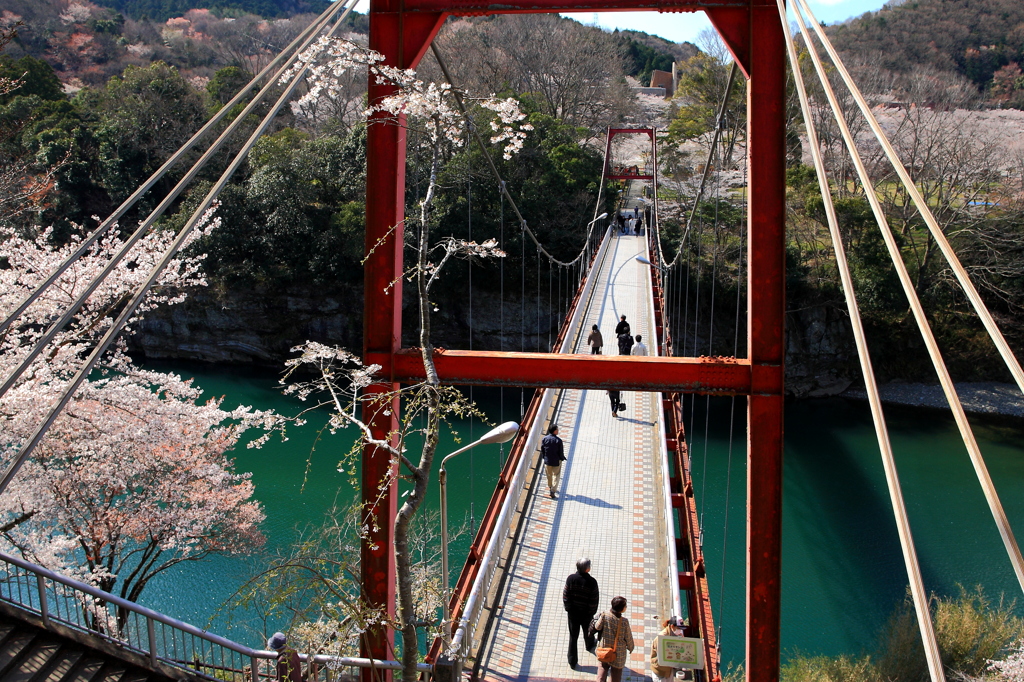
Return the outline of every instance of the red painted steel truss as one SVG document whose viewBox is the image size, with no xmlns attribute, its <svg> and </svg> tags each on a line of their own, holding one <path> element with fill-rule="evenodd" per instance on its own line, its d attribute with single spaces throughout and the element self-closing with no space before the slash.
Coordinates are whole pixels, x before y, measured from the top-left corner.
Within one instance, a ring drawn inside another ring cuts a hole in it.
<svg viewBox="0 0 1024 682">
<path fill-rule="evenodd" d="M 609 165 L 612 159 L 611 148 L 613 139 L 617 136 L 623 134 L 645 134 L 649 136 L 652 150 L 652 164 L 655 157 L 653 150 L 655 143 L 655 137 L 654 130 L 650 128 L 632 129 L 608 129 L 605 157 L 605 178 L 609 180 L 639 180 L 654 181 L 654 174 L 644 174 L 642 170 L 636 166 L 630 167 L 625 167 L 618 165 Z"/>
<path fill-rule="evenodd" d="M 448 15 L 615 11 L 706 11 L 748 79 L 748 339 L 746 360 L 694 358 L 580 358 L 523 353 L 438 352 L 438 371 L 443 382 L 461 384 L 561 386 L 748 394 L 746 675 L 749 681 L 770 682 L 778 680 L 783 397 L 782 389 L 785 262 L 785 60 L 783 36 L 773 0 L 573 0 L 506 0 L 495 4 L 481 0 L 370 0 L 370 47 L 384 55 L 386 64 L 402 68 L 415 68 Z M 401 346 L 402 258 L 405 182 L 405 129 L 378 115 L 368 126 L 364 349 L 364 360 L 383 365 L 381 382 L 369 390 L 384 393 L 423 374 L 412 353 Z M 386 453 L 368 445 L 363 456 L 363 504 L 380 519 L 379 528 L 364 544 L 360 557 L 365 598 L 392 611 L 396 602 L 392 528 L 397 502 L 394 488 L 378 493 L 378 486 L 392 465 Z M 398 430 L 398 404 L 379 405 L 370 418 L 373 436 L 384 439 Z M 365 640 L 363 655 L 384 659 L 393 655 L 393 633 L 373 630 Z M 392 94 L 392 87 L 369 81 L 370 103 Z"/>
</svg>

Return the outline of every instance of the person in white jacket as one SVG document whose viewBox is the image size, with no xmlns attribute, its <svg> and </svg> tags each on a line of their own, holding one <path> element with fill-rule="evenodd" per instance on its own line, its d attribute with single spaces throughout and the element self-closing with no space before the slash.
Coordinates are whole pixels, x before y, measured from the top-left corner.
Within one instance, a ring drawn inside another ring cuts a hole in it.
<svg viewBox="0 0 1024 682">
<path fill-rule="evenodd" d="M 632 347 L 631 351 L 631 355 L 636 356 L 648 356 L 648 350 L 647 346 L 643 343 L 641 335 L 636 335 L 636 344 Z"/>
</svg>

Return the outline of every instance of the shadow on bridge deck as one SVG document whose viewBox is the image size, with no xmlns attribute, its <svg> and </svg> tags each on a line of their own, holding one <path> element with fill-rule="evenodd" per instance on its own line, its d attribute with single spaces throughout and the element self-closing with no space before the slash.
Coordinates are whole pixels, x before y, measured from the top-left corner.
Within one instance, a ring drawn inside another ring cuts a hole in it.
<svg viewBox="0 0 1024 682">
<path fill-rule="evenodd" d="M 665 505 L 661 463 L 664 453 L 658 424 L 663 419 L 657 393 L 622 392 L 626 410 L 614 418 L 605 391 L 562 390 L 549 417 L 559 425 L 567 456 L 557 497 L 551 500 L 541 467 L 536 466 L 519 501 L 520 515 L 499 565 L 500 576 L 487 600 L 480 640 L 473 642 L 475 678 L 490 680 L 542 680 L 587 679 L 594 677 L 598 663 L 579 643 L 580 663 L 574 671 L 567 664 L 568 629 L 560 595 L 567 576 L 575 571 L 575 560 L 586 555 L 594 562 L 591 573 L 600 585 L 602 611 L 608 609 L 612 596 L 624 596 L 636 647 L 627 664 L 623 680 L 651 679 L 648 662 L 650 642 L 660 629 L 659 621 L 671 614 L 673 595 L 665 580 L 668 557 L 664 515 Z M 655 351 L 649 268 L 635 260 L 636 255 L 648 256 L 644 237 L 614 236 L 595 271 L 596 287 L 580 322 L 583 331 L 598 323 L 605 340 L 604 353 L 616 353 L 614 327 L 624 313 L 634 335 L 641 334 L 652 355 Z M 588 352 L 585 332 L 577 335 L 576 352 Z M 530 456 L 539 461 L 536 450 Z"/>
</svg>

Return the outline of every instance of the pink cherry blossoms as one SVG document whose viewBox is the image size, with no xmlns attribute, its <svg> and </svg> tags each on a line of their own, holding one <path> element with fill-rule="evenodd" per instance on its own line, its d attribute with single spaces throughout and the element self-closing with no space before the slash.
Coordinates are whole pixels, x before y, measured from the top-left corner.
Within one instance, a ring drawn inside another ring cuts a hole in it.
<svg viewBox="0 0 1024 682">
<path fill-rule="evenodd" d="M 76 394 L 0 500 L 0 546 L 53 569 L 84 579 L 134 600 L 153 576 L 181 561 L 199 558 L 213 552 L 243 552 L 264 542 L 258 527 L 264 517 L 247 474 L 236 474 L 226 453 L 249 426 L 272 426 L 278 417 L 242 407 L 226 412 L 218 399 L 201 403 L 202 391 L 177 375 L 145 370 L 133 364 L 120 343 Z M 48 411 L 97 339 L 108 329 L 112 318 L 158 260 L 175 236 L 172 232 L 154 232 L 143 239 L 0 401 L 0 465 L 6 466 Z M 0 338 L 0 372 L 5 380 L 46 330 L 123 243 L 113 231 L 77 262 Z M 0 271 L 0 313 L 6 315 L 77 247 L 77 241 L 58 248 L 49 245 L 49 231 L 32 240 L 13 237 L 0 244 L 0 256 L 10 266 Z M 205 284 L 200 269 L 203 256 L 180 256 L 167 267 L 141 309 L 183 301 L 186 287 Z M 216 219 L 194 233 L 193 241 L 217 226 Z"/>
</svg>

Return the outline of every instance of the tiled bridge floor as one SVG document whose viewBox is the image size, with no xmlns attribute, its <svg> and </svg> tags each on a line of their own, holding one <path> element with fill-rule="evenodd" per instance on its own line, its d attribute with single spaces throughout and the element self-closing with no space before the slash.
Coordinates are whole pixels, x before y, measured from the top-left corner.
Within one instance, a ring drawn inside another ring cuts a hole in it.
<svg viewBox="0 0 1024 682">
<path fill-rule="evenodd" d="M 585 650 L 580 636 L 580 664 L 574 671 L 567 664 L 568 628 L 560 595 L 567 576 L 575 571 L 575 561 L 582 556 L 591 558 L 601 594 L 601 610 L 608 609 L 613 596 L 624 595 L 636 647 L 624 671 L 623 680 L 651 679 L 648 661 L 650 643 L 659 630 L 658 621 L 670 615 L 671 599 L 657 569 L 664 540 L 659 454 L 657 419 L 662 419 L 656 393 L 622 392 L 626 410 L 614 418 L 605 391 L 565 390 L 555 416 L 566 449 L 558 498 L 550 499 L 544 473 L 537 475 L 527 500 L 519 539 L 507 559 L 504 585 L 488 614 L 492 616 L 477 657 L 479 680 L 539 680 L 594 679 L 597 659 Z M 646 267 L 634 258 L 647 253 L 643 237 L 613 236 L 589 310 L 582 318 L 585 330 L 598 323 L 606 342 L 604 353 L 617 353 L 614 328 L 621 314 L 626 314 L 634 335 L 641 334 L 649 348 L 654 329 L 650 319 L 650 279 Z M 576 352 L 587 352 L 584 332 Z"/>
</svg>

